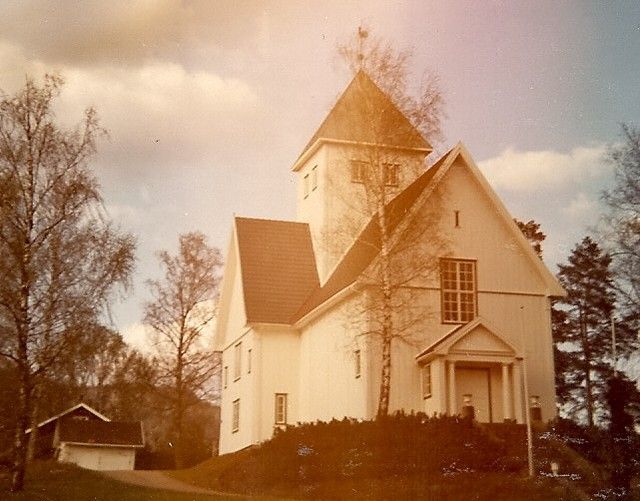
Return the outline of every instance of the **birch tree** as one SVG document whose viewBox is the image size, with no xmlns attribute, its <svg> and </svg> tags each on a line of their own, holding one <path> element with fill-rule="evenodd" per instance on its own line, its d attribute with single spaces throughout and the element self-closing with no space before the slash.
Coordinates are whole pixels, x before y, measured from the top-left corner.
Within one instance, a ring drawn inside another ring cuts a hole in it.
<svg viewBox="0 0 640 501">
<path fill-rule="evenodd" d="M 349 313 L 358 335 L 375 341 L 380 349 L 381 372 L 377 416 L 385 416 L 389 412 L 392 372 L 392 349 L 396 342 L 413 343 L 417 324 L 426 320 L 430 313 L 419 307 L 419 296 L 423 291 L 410 286 L 412 282 L 432 278 L 438 269 L 438 256 L 442 255 L 446 242 L 438 228 L 439 210 L 438 195 L 434 192 L 429 210 L 424 211 L 408 226 L 401 221 L 405 215 L 394 211 L 389 203 L 400 193 L 399 173 L 416 180 L 426 169 L 420 153 L 409 162 L 404 154 L 408 148 L 428 152 L 430 144 L 440 141 L 444 102 L 437 76 L 431 73 L 424 73 L 419 88 L 412 93 L 410 67 L 413 58 L 410 50 L 397 50 L 389 43 L 371 34 L 368 29 L 360 27 L 350 42 L 339 47 L 339 52 L 354 75 L 354 100 L 346 105 L 342 123 L 348 134 L 360 143 L 345 154 L 345 164 L 350 164 L 352 181 L 356 180 L 359 196 L 351 185 L 344 194 L 342 202 L 345 207 L 338 228 L 331 228 L 323 240 L 342 246 L 354 240 L 368 220 L 368 236 L 360 243 L 375 250 L 376 262 L 361 275 L 359 283 L 364 293 L 355 307 L 357 311 Z M 429 250 L 423 245 L 426 240 L 431 242 Z M 341 189 L 336 182 L 335 191 Z"/>
<path fill-rule="evenodd" d="M 215 302 L 217 298 L 222 260 L 220 250 L 207 246 L 206 237 L 200 233 L 189 233 L 179 236 L 179 249 L 175 256 L 163 250 L 158 255 L 163 272 L 163 279 L 147 281 L 153 300 L 145 304 L 144 322 L 152 328 L 152 342 L 157 350 L 156 365 L 158 372 L 158 384 L 166 389 L 166 396 L 172 416 L 172 433 L 176 467 L 181 469 L 184 464 L 183 437 L 185 409 L 207 396 L 212 378 L 219 369 L 220 363 L 212 348 L 212 340 L 206 333 L 215 317 Z"/>
<path fill-rule="evenodd" d="M 96 143 L 102 131 L 94 109 L 87 109 L 81 122 L 73 130 L 65 130 L 56 123 L 52 105 L 63 84 L 61 77 L 47 75 L 41 86 L 30 78 L 14 96 L 0 95 L 0 277 L 0 352 L 16 369 L 19 382 L 12 474 L 12 490 L 23 490 L 27 447 L 25 432 L 30 423 L 33 400 L 39 382 L 61 358 L 66 356 L 77 332 L 87 323 L 95 321 L 107 307 L 117 286 L 127 286 L 134 264 L 134 238 L 115 230 L 104 215 L 98 183 L 88 164 L 96 151 Z"/>
<path fill-rule="evenodd" d="M 634 324 L 636 329 L 640 329 L 640 257 L 640 129 L 623 123 L 622 128 L 622 142 L 609 148 L 605 160 L 614 167 L 615 185 L 603 194 L 604 200 L 608 208 L 606 219 L 610 233 L 608 235 L 611 245 L 612 265 L 616 275 L 615 279 L 625 323 Z"/>
</svg>

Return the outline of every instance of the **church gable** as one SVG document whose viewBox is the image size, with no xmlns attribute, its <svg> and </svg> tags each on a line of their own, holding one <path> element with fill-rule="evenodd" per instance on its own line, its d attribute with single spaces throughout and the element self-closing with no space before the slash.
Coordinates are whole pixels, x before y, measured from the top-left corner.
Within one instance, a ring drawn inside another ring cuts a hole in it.
<svg viewBox="0 0 640 501">
<path fill-rule="evenodd" d="M 449 353 L 485 352 L 514 356 L 514 351 L 510 346 L 496 335 L 489 330 L 484 326 L 480 324 L 452 345 L 449 349 Z"/>
<path fill-rule="evenodd" d="M 242 292 L 242 286 L 239 268 L 235 227 L 232 233 L 227 256 L 219 301 L 218 316 L 216 324 L 216 334 L 215 338 L 216 350 L 221 350 L 238 335 L 240 331 L 246 324 L 246 320 L 244 300 Z"/>
<path fill-rule="evenodd" d="M 446 160 L 429 189 L 423 191 L 396 233 L 401 236 L 403 226 L 410 225 L 413 218 L 420 217 L 420 212 L 436 189 L 443 195 L 436 201 L 441 205 L 442 232 L 450 246 L 449 257 L 477 261 L 479 291 L 483 289 L 493 292 L 525 292 L 557 297 L 566 294 L 557 280 L 535 253 L 514 222 L 512 217 L 477 167 L 463 145 L 460 143 L 446 156 Z"/>
<path fill-rule="evenodd" d="M 458 326 L 423 350 L 416 356 L 416 360 L 420 362 L 428 361 L 437 356 L 446 356 L 459 354 L 481 356 L 502 356 L 515 357 L 519 356 L 519 350 L 506 341 L 505 337 L 500 333 L 484 319 L 479 317 L 466 324 Z"/>
</svg>

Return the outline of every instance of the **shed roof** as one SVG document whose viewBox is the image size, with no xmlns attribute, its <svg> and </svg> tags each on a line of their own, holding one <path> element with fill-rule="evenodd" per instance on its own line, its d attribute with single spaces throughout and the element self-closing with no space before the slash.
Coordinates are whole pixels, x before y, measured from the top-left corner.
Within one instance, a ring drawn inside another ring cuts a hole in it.
<svg viewBox="0 0 640 501">
<path fill-rule="evenodd" d="M 142 432 L 142 427 L 140 422 L 107 422 L 91 420 L 69 420 L 61 422 L 59 433 L 59 441 L 81 444 L 142 447 L 144 444 Z"/>
</svg>

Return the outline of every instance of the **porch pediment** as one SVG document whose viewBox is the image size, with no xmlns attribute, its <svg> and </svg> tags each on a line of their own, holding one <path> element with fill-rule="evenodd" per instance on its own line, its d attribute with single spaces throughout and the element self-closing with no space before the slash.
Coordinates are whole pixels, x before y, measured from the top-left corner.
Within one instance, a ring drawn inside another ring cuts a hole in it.
<svg viewBox="0 0 640 501">
<path fill-rule="evenodd" d="M 489 325 L 485 319 L 477 318 L 464 325 L 457 327 L 419 353 L 416 357 L 417 362 L 426 362 L 438 356 L 472 355 L 478 357 L 505 357 L 514 358 L 520 356 L 519 351 L 515 348 L 494 328 Z"/>
</svg>

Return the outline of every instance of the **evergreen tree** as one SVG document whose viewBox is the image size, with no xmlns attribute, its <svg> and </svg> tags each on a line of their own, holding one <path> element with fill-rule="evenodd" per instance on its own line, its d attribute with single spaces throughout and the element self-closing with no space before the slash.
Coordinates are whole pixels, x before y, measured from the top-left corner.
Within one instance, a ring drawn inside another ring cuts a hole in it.
<svg viewBox="0 0 640 501">
<path fill-rule="evenodd" d="M 613 366 L 611 332 L 611 317 L 615 304 L 615 297 L 612 272 L 610 268 L 611 256 L 602 252 L 597 243 L 587 236 L 575 247 L 566 264 L 560 265 L 559 279 L 569 295 L 557 303 L 553 317 L 554 331 L 557 352 L 556 357 L 559 386 L 558 391 L 562 401 L 567 404 L 572 413 L 586 412 L 588 426 L 594 426 L 598 410 L 602 410 L 607 378 L 611 376 Z M 620 357 L 626 357 L 636 345 L 636 339 L 631 329 L 619 324 L 617 330 L 617 352 Z"/>
<path fill-rule="evenodd" d="M 631 486 L 631 481 L 634 474 L 634 461 L 638 444 L 638 437 L 634 429 L 634 425 L 640 414 L 640 394 L 635 383 L 631 381 L 624 376 L 617 374 L 610 379 L 607 386 L 605 395 L 609 417 L 607 457 L 611 478 L 611 485 L 618 499 L 623 500 L 632 499 Z"/>
<path fill-rule="evenodd" d="M 529 242 L 540 259 L 542 259 L 543 254 L 542 243 L 546 238 L 546 234 L 543 233 L 540 228 L 540 224 L 535 222 L 534 220 L 529 220 L 526 224 L 514 217 L 514 221 L 525 237 Z"/>
</svg>

